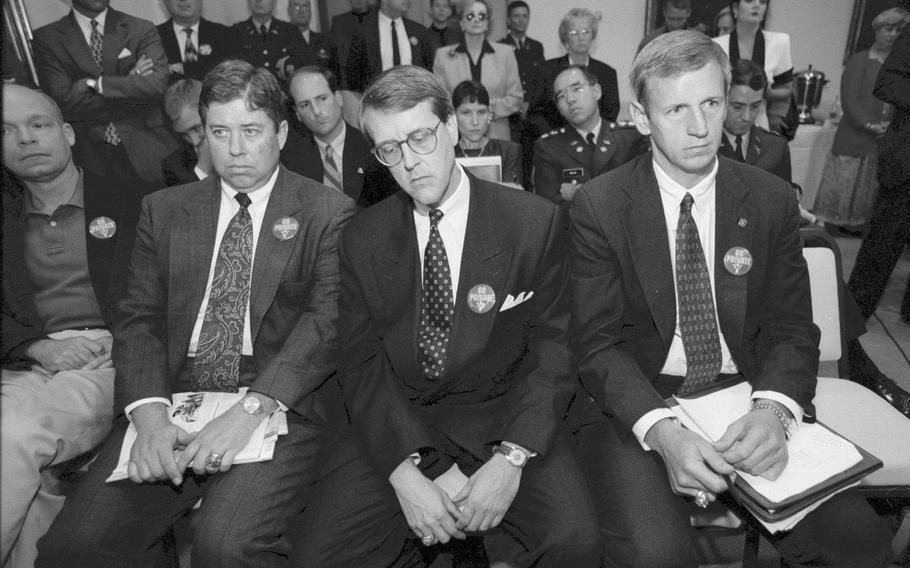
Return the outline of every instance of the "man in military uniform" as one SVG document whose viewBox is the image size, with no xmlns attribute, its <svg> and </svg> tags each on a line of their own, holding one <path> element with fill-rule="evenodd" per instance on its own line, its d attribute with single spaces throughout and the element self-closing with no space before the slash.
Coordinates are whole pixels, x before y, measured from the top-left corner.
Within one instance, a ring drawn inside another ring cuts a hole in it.
<svg viewBox="0 0 910 568">
<path fill-rule="evenodd" d="M 633 157 L 647 150 L 647 140 L 633 128 L 626 128 L 602 120 L 599 113 L 598 102 L 601 96 L 601 88 L 593 74 L 585 68 L 577 66 L 569 66 L 556 75 L 553 85 L 556 103 L 560 113 L 567 121 L 567 125 L 543 135 L 535 142 L 534 157 L 534 188 L 536 193 L 560 205 L 567 206 L 579 185 L 598 175 L 622 165 Z"/>
<path fill-rule="evenodd" d="M 272 15 L 276 0 L 246 0 L 252 17 L 236 24 L 230 29 L 240 42 L 238 56 L 256 67 L 263 67 L 281 79 L 286 79 L 285 69 L 288 64 L 296 68 L 313 64 L 315 60 L 312 52 L 295 24 L 276 19 Z"/>
<path fill-rule="evenodd" d="M 348 59 L 348 52 L 351 47 L 351 39 L 363 23 L 363 19 L 371 12 L 370 3 L 366 0 L 351 0 L 351 11 L 343 14 L 339 14 L 332 19 L 332 27 L 329 31 L 329 36 L 338 48 L 338 61 L 341 68 L 341 72 L 344 73 L 344 67 L 345 63 Z M 344 77 L 339 75 L 343 82 Z"/>
<path fill-rule="evenodd" d="M 332 39 L 328 35 L 310 30 L 310 22 L 312 14 L 311 0 L 288 0 L 288 14 L 290 22 L 298 28 L 303 38 L 313 55 L 316 64 L 327 68 L 338 77 L 340 70 L 337 47 Z M 287 68 L 286 72 L 288 79 L 293 73 L 294 69 Z"/>
</svg>

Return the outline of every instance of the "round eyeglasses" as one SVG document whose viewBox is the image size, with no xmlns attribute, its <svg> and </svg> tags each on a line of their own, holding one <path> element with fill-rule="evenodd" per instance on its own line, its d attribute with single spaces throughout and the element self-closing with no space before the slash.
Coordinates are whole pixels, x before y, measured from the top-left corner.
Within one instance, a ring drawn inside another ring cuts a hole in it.
<svg viewBox="0 0 910 568">
<path fill-rule="evenodd" d="M 468 22 L 472 22 L 476 19 L 479 22 L 484 22 L 488 19 L 488 15 L 485 13 L 477 13 L 469 12 L 464 15 L 464 17 Z"/>
<path fill-rule="evenodd" d="M 408 134 L 405 140 L 396 140 L 384 142 L 371 150 L 379 162 L 388 167 L 392 167 L 396 165 L 401 161 L 403 156 L 402 145 L 406 143 L 409 148 L 416 154 L 421 155 L 431 154 L 437 148 L 437 133 L 439 126 L 444 122 L 440 120 L 433 128 L 421 128 L 413 131 Z"/>
<path fill-rule="evenodd" d="M 580 37 L 584 37 L 591 36 L 594 30 L 587 28 L 578 30 L 574 29 L 567 32 L 568 36 L 573 38 Z"/>
</svg>

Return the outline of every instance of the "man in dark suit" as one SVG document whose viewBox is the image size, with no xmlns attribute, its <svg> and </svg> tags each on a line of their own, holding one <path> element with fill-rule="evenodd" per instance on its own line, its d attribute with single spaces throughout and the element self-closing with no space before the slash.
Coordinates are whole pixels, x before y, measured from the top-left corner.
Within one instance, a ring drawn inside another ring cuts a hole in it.
<svg viewBox="0 0 910 568">
<path fill-rule="evenodd" d="M 416 65 L 430 70 L 433 60 L 426 29 L 418 23 L 403 17 L 409 8 L 411 0 L 381 0 L 379 10 L 368 14 L 352 39 L 345 70 L 346 87 L 354 91 L 363 91 L 370 81 L 381 72 L 397 65 Z"/>
<path fill-rule="evenodd" d="M 730 77 L 727 56 L 707 36 L 693 30 L 663 33 L 642 49 L 632 66 L 633 118 L 640 133 L 650 136 L 652 152 L 584 185 L 572 203 L 572 284 L 575 345 L 585 394 L 575 399 L 582 408 L 595 401 L 577 438 L 599 510 L 607 563 L 622 566 L 696 566 L 700 561 L 691 533 L 689 496 L 705 507 L 728 487 L 722 476 L 737 470 L 776 480 L 788 461 L 787 438 L 798 429 L 803 415 L 812 416 L 820 334 L 812 321 L 809 281 L 798 231 L 798 211 L 787 183 L 770 174 L 717 156 Z M 787 565 L 885 566 L 890 558 L 890 533 L 859 493 L 846 491 L 821 504 L 791 530 L 769 535 Z M 740 376 L 752 385 L 751 408 L 713 444 L 681 426 L 663 400 L 673 394 L 692 395 L 721 377 Z"/>
<path fill-rule="evenodd" d="M 257 67 L 264 67 L 280 79 L 286 80 L 288 67 L 295 68 L 313 64 L 315 60 L 311 49 L 304 39 L 295 25 L 273 17 L 276 0 L 246 0 L 252 17 L 234 25 L 230 29 L 234 41 L 240 41 L 236 52 L 239 57 Z"/>
<path fill-rule="evenodd" d="M 598 102 L 602 95 L 600 87 L 589 69 L 576 66 L 569 66 L 556 76 L 553 88 L 558 109 L 569 124 L 541 136 L 535 144 L 534 153 L 534 192 L 558 204 L 568 206 L 580 184 L 621 165 L 648 149 L 648 140 L 633 128 L 623 128 L 603 120 L 598 113 Z"/>
<path fill-rule="evenodd" d="M 792 181 L 790 152 L 786 138 L 756 126 L 755 121 L 764 103 L 764 95 L 767 85 L 767 78 L 762 68 L 752 60 L 741 59 L 733 64 L 730 90 L 727 97 L 727 110 L 724 122 L 724 133 L 718 153 L 725 157 L 755 166 L 772 173 L 788 182 Z"/>
<path fill-rule="evenodd" d="M 287 135 L 284 94 L 274 76 L 243 61 L 226 60 L 207 74 L 200 102 L 216 175 L 193 184 L 157 191 L 144 201 L 131 263 L 129 285 L 114 332 L 114 364 L 117 369 L 115 410 L 122 413 L 89 473 L 83 477 L 46 537 L 39 542 L 38 566 L 153 566 L 156 560 L 147 553 L 175 520 L 185 515 L 204 496 L 200 509 L 194 513 L 193 566 L 285 566 L 288 549 L 284 535 L 289 517 L 302 506 L 300 489 L 310 483 L 323 434 L 322 408 L 316 392 L 333 372 L 338 286 L 336 242 L 342 225 L 354 213 L 353 203 L 343 195 L 290 172 L 279 165 L 279 151 Z M 183 391 L 237 391 L 240 386 L 250 388 L 241 400 L 192 435 L 169 422 L 171 394 Z M 236 465 L 233 458 L 247 443 L 256 427 L 274 412 L 286 412 L 287 433 L 276 440 L 273 457 L 269 461 Z M 129 458 L 129 480 L 105 483 L 120 454 L 129 417 L 137 434 Z"/>
<path fill-rule="evenodd" d="M 201 18 L 202 0 L 165 0 L 164 3 L 171 17 L 157 27 L 168 61 L 170 73 L 170 83 L 185 78 L 189 78 L 201 81 L 206 73 L 219 62 L 229 57 L 231 52 L 231 40 L 226 26 Z"/>
<path fill-rule="evenodd" d="M 71 13 L 55 22 L 36 30 L 33 44 L 41 87 L 61 106 L 65 120 L 71 124 L 79 141 L 75 149 L 77 162 L 94 173 L 130 180 L 139 178 L 160 186 L 160 160 L 175 148 L 174 140 L 165 128 L 160 103 L 168 78 L 168 63 L 157 31 L 152 23 L 108 8 L 109 0 L 74 0 Z"/>
<path fill-rule="evenodd" d="M 76 136 L 51 98 L 39 92 L 16 85 L 3 85 L 3 151 L 4 179 L 2 195 L 2 335 L 0 339 L 0 361 L 3 367 L 0 385 L 0 436 L 0 479 L 3 514 L 0 518 L 0 563 L 4 566 L 33 566 L 38 538 L 45 533 L 64 501 L 54 490 L 52 473 L 40 471 L 82 455 L 98 445 L 110 431 L 115 374 L 111 363 L 111 336 L 107 328 L 122 292 L 142 192 L 77 168 L 70 152 Z"/>
<path fill-rule="evenodd" d="M 166 91 L 164 101 L 164 109 L 170 120 L 172 130 L 181 138 L 183 143 L 180 148 L 162 160 L 162 168 L 165 185 L 170 186 L 187 184 L 203 179 L 212 173 L 212 165 L 209 147 L 198 109 L 202 83 L 194 79 L 182 79 L 171 85 Z"/>
<path fill-rule="evenodd" d="M 427 35 L 429 43 L 429 50 L 431 61 L 435 56 L 436 50 L 444 46 L 460 43 L 463 38 L 463 34 L 457 22 L 452 20 L 453 9 L 451 0 L 429 0 L 431 22 L 427 27 Z"/>
<path fill-rule="evenodd" d="M 329 37 L 338 48 L 338 59 L 341 72 L 339 76 L 343 79 L 348 56 L 352 39 L 357 33 L 365 18 L 371 11 L 370 3 L 366 0 L 350 0 L 351 11 L 333 16 Z"/>
<path fill-rule="evenodd" d="M 603 94 L 598 104 L 601 117 L 611 122 L 616 121 L 620 108 L 617 77 L 615 69 L 603 62 L 593 58 L 589 52 L 597 35 L 599 19 L 586 8 L 573 8 L 561 20 L 558 30 L 560 41 L 567 51 L 566 55 L 548 60 L 538 67 L 537 77 L 532 88 L 529 111 L 530 119 L 540 134 L 565 124 L 565 120 L 554 103 L 552 87 L 556 75 L 568 65 L 586 66 L 596 78 Z"/>
<path fill-rule="evenodd" d="M 530 187 L 533 159 L 533 149 L 535 140 L 539 134 L 528 119 L 528 110 L 533 92 L 532 88 L 540 65 L 545 61 L 543 45 L 538 41 L 526 35 L 530 17 L 529 5 L 523 0 L 514 0 L 507 5 L 507 27 L 510 32 L 498 42 L 513 46 L 525 99 L 521 112 L 510 116 L 511 136 L 513 141 L 520 141 L 522 148 L 522 184 L 526 187 Z"/>
<path fill-rule="evenodd" d="M 522 544 L 515 558 L 501 558 L 512 566 L 597 566 L 598 538 L 584 480 L 559 425 L 574 387 L 566 334 L 568 312 L 561 212 L 536 196 L 472 177 L 454 162 L 457 126 L 449 95 L 432 73 L 411 65 L 384 71 L 363 96 L 362 124 L 402 191 L 358 215 L 344 233 L 341 248 L 340 344 L 344 346 L 339 374 L 353 425 L 328 457 L 327 470 L 296 532 L 295 562 L 301 566 L 389 566 L 397 557 L 402 566 L 439 551 L 436 545 L 502 524 Z M 457 480 L 446 490 L 432 481 L 446 471 Z"/>
<path fill-rule="evenodd" d="M 398 187 L 386 168 L 381 166 L 370 151 L 370 147 L 360 131 L 344 121 L 342 116 L 343 102 L 337 79 L 332 72 L 323 67 L 310 66 L 297 70 L 290 81 L 290 91 L 298 118 L 308 131 L 289 140 L 282 152 L 282 162 L 290 170 L 344 192 L 362 208 L 370 206 L 397 191 Z"/>
<path fill-rule="evenodd" d="M 288 0 L 288 14 L 290 22 L 297 27 L 313 54 L 315 63 L 331 70 L 337 77 L 340 71 L 337 47 L 329 35 L 310 30 L 310 24 L 312 13 L 311 0 Z M 288 76 L 293 75 L 293 70 L 289 70 Z"/>
<path fill-rule="evenodd" d="M 662 34 L 672 31 L 685 29 L 689 28 L 688 21 L 692 11 L 691 0 L 663 0 L 663 5 L 661 13 L 663 18 L 663 23 L 655 28 L 642 39 L 637 49 L 639 51 L 652 40 Z"/>
</svg>

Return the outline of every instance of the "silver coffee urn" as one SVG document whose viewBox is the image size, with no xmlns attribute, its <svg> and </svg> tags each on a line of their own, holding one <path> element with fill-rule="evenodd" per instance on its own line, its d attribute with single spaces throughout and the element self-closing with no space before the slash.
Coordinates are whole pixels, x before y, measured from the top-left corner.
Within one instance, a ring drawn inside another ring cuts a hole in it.
<svg viewBox="0 0 910 568">
<path fill-rule="evenodd" d="M 825 79 L 825 74 L 820 71 L 815 71 L 810 64 L 808 69 L 795 74 L 796 88 L 796 104 L 799 111 L 799 123 L 804 124 L 814 124 L 815 121 L 812 114 L 812 110 L 818 107 L 821 101 L 823 88 L 829 81 Z"/>
</svg>

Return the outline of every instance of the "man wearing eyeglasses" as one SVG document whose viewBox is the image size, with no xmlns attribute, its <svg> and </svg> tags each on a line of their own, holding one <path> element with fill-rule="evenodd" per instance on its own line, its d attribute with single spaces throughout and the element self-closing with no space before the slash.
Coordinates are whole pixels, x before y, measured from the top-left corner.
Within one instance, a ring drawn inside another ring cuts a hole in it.
<svg viewBox="0 0 910 568">
<path fill-rule="evenodd" d="M 431 73 L 408 65 L 381 74 L 364 94 L 360 121 L 378 159 L 387 166 L 403 190 L 359 214 L 341 237 L 340 379 L 353 425 L 336 446 L 297 530 L 295 565 L 380 567 L 432 560 L 442 544 L 501 525 L 521 542 L 516 555 L 498 559 L 512 566 L 596 567 L 599 538 L 587 491 L 560 424 L 574 385 L 566 332 L 568 321 L 562 211 L 536 196 L 473 177 L 454 162 L 457 126 L 450 96 Z"/>
<path fill-rule="evenodd" d="M 633 128 L 623 128 L 612 122 L 608 123 L 599 116 L 598 103 L 602 96 L 602 90 L 595 77 L 588 69 L 577 66 L 568 66 L 556 76 L 553 87 L 555 102 L 559 111 L 568 124 L 541 136 L 534 145 L 534 188 L 536 193 L 558 204 L 568 205 L 579 185 L 598 175 L 621 165 L 640 153 L 647 151 L 647 140 Z"/>
</svg>

